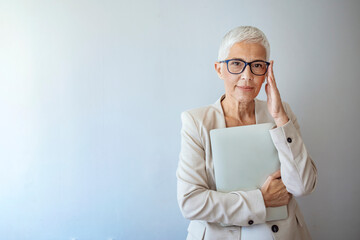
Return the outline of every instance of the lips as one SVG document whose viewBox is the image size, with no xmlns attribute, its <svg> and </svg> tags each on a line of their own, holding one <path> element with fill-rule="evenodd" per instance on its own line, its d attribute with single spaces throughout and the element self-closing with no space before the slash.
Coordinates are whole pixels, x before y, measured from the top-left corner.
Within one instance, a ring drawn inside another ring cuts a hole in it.
<svg viewBox="0 0 360 240">
<path fill-rule="evenodd" d="M 236 87 L 244 91 L 250 91 L 254 89 L 254 87 L 246 86 L 238 86 Z"/>
</svg>

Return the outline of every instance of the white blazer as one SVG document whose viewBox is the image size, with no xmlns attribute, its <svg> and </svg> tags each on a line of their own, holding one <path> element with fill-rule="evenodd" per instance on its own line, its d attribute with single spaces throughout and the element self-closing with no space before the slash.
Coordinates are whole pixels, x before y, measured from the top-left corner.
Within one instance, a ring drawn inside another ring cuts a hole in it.
<svg viewBox="0 0 360 240">
<path fill-rule="evenodd" d="M 182 114 L 181 147 L 180 157 L 177 172 L 177 196 L 180 209 L 184 217 L 191 220 L 188 229 L 188 239 L 214 240 L 223 239 L 241 239 L 241 226 L 247 226 L 264 223 L 271 229 L 274 239 L 294 240 L 299 239 L 311 239 L 302 215 L 295 199 L 293 197 L 288 205 L 288 218 L 284 220 L 266 222 L 266 210 L 261 191 L 258 189 L 250 191 L 236 191 L 228 193 L 217 192 L 215 183 L 209 130 L 226 127 L 221 101 L 224 97 L 224 94 L 216 103 L 208 106 L 183 112 Z M 317 179 L 317 170 L 304 145 L 299 129 L 299 125 L 295 116 L 287 103 L 282 103 L 290 121 L 283 126 L 270 130 L 271 137 L 278 151 L 281 164 L 281 176 L 287 190 L 295 196 L 302 196 L 310 193 L 314 190 Z M 275 122 L 267 110 L 267 102 L 255 99 L 255 110 L 256 124 Z M 227 228 L 221 224 L 232 225 Z"/>
</svg>

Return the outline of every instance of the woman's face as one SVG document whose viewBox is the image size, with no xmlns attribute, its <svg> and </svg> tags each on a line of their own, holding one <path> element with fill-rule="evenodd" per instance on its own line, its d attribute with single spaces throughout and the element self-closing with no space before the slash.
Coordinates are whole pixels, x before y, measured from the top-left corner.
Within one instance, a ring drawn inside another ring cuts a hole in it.
<svg viewBox="0 0 360 240">
<path fill-rule="evenodd" d="M 230 97 L 239 102 L 248 102 L 253 100 L 258 94 L 265 79 L 266 75 L 260 76 L 255 75 L 251 72 L 249 64 L 242 73 L 238 74 L 232 74 L 228 72 L 227 65 L 226 63 L 221 63 L 215 62 L 215 68 L 219 77 L 224 80 L 226 96 Z M 251 62 L 257 60 L 261 60 L 266 61 L 266 50 L 261 44 L 257 43 L 252 43 L 240 42 L 234 44 L 231 48 L 228 55 L 227 59 L 240 59 L 247 62 Z"/>
</svg>

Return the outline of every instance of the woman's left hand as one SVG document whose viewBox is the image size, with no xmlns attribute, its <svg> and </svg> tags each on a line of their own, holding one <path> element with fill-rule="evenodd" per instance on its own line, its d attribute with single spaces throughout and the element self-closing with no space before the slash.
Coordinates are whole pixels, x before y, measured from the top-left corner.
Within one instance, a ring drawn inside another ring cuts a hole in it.
<svg viewBox="0 0 360 240">
<path fill-rule="evenodd" d="M 289 120 L 287 115 L 282 104 L 282 103 L 279 91 L 276 85 L 275 79 L 273 71 L 273 66 L 274 60 L 270 61 L 270 65 L 268 71 L 267 82 L 265 86 L 265 90 L 267 95 L 267 100 L 268 110 L 272 117 L 273 117 L 277 127 L 280 127 L 286 124 Z"/>
</svg>

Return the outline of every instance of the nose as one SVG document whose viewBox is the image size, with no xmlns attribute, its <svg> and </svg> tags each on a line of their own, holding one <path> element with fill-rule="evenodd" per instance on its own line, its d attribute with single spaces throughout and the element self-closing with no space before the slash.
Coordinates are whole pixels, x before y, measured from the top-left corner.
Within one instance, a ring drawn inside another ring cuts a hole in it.
<svg viewBox="0 0 360 240">
<path fill-rule="evenodd" d="M 254 78 L 254 76 L 252 72 L 251 73 L 250 65 L 247 65 L 244 70 L 241 74 L 241 80 L 253 80 Z"/>
</svg>

